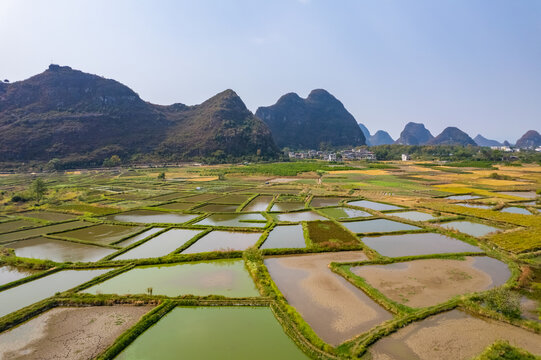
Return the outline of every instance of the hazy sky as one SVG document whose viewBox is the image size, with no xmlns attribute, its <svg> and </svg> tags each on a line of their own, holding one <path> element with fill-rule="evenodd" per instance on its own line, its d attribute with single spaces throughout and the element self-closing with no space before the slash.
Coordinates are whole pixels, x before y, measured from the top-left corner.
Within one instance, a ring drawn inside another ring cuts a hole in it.
<svg viewBox="0 0 541 360">
<path fill-rule="evenodd" d="M 435 136 L 447 126 L 458 126 L 473 137 L 479 132 L 490 138 L 515 140 L 528 129 L 541 130 L 541 0 L 213 0 L 182 1 L 104 0 L 0 0 L 0 77 L 16 81 L 41 72 L 52 62 L 117 80 L 129 86 L 145 100 L 160 104 L 181 103 L 196 104 L 227 88 L 234 89 L 254 113 L 258 106 L 272 105 L 283 93 L 296 92 L 304 98 L 312 88 L 325 88 L 343 102 L 348 110 L 373 133 L 378 129 L 386 129 L 395 139 L 407 121 L 423 122 Z"/>
</svg>

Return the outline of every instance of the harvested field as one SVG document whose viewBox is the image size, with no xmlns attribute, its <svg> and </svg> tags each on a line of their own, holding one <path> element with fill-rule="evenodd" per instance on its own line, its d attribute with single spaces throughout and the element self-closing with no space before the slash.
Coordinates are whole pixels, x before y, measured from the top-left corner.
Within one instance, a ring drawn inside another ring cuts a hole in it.
<svg viewBox="0 0 541 360">
<path fill-rule="evenodd" d="M 470 359 L 479 354 L 488 346 L 498 340 L 507 340 L 511 345 L 522 348 L 536 355 L 541 355 L 541 335 L 507 324 L 483 318 L 477 318 L 458 310 L 454 310 L 449 312 L 436 315 L 416 323 L 414 323 L 379 341 L 369 349 L 373 360 L 405 359 L 448 360 Z"/>
<path fill-rule="evenodd" d="M 338 275 L 333 273 L 327 266 L 332 262 L 359 261 L 367 258 L 362 251 L 344 252 L 266 258 L 264 262 L 268 269 L 271 276 L 290 304 L 296 308 L 304 319 L 322 339 L 332 345 L 337 345 L 369 329 L 378 324 L 391 318 L 391 314 L 382 308 L 360 290 Z"/>
<path fill-rule="evenodd" d="M 93 359 L 113 343 L 116 338 L 133 325 L 147 312 L 152 308 L 148 306 L 101 306 L 97 307 L 71 308 L 55 308 L 44 313 L 15 328 L 0 334 L 0 347 L 2 351 L 2 359 L 8 360 L 23 359 Z"/>
</svg>

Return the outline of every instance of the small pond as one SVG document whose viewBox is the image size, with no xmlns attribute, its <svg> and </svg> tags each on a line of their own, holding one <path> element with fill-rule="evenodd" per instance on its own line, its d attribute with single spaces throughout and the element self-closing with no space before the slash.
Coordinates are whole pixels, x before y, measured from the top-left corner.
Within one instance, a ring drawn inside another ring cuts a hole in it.
<svg viewBox="0 0 541 360">
<path fill-rule="evenodd" d="M 482 198 L 480 196 L 472 195 L 466 194 L 468 195 L 454 195 L 446 197 L 446 199 L 453 200 L 470 200 Z"/>
<path fill-rule="evenodd" d="M 115 243 L 115 245 L 123 247 L 125 247 L 144 239 L 160 231 L 164 230 L 164 228 L 154 227 L 139 234 L 122 241 L 117 243 Z"/>
<path fill-rule="evenodd" d="M 529 199 L 535 199 L 537 195 L 536 192 L 532 191 L 509 191 L 507 192 L 497 192 L 500 194 L 514 196 Z"/>
<path fill-rule="evenodd" d="M 459 203 L 455 205 L 459 205 L 465 207 L 474 208 L 487 209 L 491 209 L 493 206 L 481 204 L 467 203 Z"/>
</svg>

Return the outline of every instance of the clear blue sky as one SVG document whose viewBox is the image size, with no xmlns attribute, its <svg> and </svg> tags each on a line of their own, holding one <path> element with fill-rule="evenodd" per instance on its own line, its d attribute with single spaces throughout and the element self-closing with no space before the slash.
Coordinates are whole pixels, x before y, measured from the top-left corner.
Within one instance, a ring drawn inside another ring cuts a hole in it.
<svg viewBox="0 0 541 360">
<path fill-rule="evenodd" d="M 541 131 L 541 0 L 245 0 L 149 1 L 137 0 L 0 0 L 0 77 L 16 82 L 42 71 L 52 62 L 115 79 L 131 87 L 145 100 L 160 104 L 179 102 L 196 104 L 227 88 L 234 89 L 253 112 L 259 106 L 272 104 L 284 93 L 295 92 L 304 97 L 314 88 L 325 88 L 341 100 L 349 111 L 373 133 L 378 129 L 388 130 L 395 139 L 408 121 L 423 122 L 435 135 L 448 126 L 458 126 L 473 137 L 478 133 L 500 140 L 508 139 L 513 142 L 529 128 Z"/>
</svg>

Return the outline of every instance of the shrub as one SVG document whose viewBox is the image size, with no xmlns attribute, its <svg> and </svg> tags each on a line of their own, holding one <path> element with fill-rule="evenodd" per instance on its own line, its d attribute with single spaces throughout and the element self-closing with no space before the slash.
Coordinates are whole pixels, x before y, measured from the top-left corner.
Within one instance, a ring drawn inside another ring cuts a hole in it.
<svg viewBox="0 0 541 360">
<path fill-rule="evenodd" d="M 520 318 L 521 314 L 520 301 L 520 295 L 508 289 L 502 288 L 501 287 L 490 290 L 485 297 L 485 305 L 490 309 L 501 313 L 506 316 L 513 318 Z"/>
</svg>

